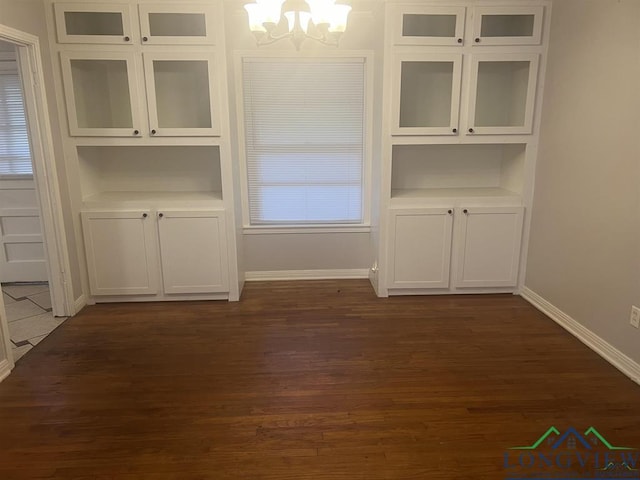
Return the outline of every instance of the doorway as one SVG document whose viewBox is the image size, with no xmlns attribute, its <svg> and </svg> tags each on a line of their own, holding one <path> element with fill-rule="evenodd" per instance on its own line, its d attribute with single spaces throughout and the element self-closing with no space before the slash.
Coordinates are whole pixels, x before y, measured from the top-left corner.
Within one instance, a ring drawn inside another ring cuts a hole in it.
<svg viewBox="0 0 640 480">
<path fill-rule="evenodd" d="M 0 133 L 0 152 L 12 158 L 13 162 L 4 162 L 5 176 L 0 169 L 0 249 L 0 275 L 4 287 L 0 307 L 0 369 L 1 380 L 14 365 L 13 354 L 20 355 L 32 347 L 65 318 L 75 313 L 69 270 L 69 261 L 58 187 L 40 57 L 38 38 L 0 24 L 0 60 L 5 59 L 0 68 L 13 68 L 17 74 L 17 85 L 23 100 L 12 104 L 12 123 L 19 124 L 15 119 L 19 109 L 16 105 L 21 104 L 25 119 L 22 133 L 16 133 L 18 140 L 21 135 L 27 137 L 26 148 L 24 140 L 11 142 Z M 44 324 L 40 326 L 27 325 L 22 318 L 42 316 Z M 12 83 L 15 92 L 16 80 L 4 79 L 4 84 Z"/>
</svg>

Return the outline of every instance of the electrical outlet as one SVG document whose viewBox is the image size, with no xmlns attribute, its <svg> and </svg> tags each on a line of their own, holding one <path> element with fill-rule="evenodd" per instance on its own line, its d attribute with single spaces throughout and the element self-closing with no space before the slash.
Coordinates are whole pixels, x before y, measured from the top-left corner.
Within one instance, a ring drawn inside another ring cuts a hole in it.
<svg viewBox="0 0 640 480">
<path fill-rule="evenodd" d="M 640 328 L 640 308 L 636 307 L 637 306 L 632 306 L 631 314 L 630 319 L 630 324 L 634 327 L 636 328 Z"/>
</svg>

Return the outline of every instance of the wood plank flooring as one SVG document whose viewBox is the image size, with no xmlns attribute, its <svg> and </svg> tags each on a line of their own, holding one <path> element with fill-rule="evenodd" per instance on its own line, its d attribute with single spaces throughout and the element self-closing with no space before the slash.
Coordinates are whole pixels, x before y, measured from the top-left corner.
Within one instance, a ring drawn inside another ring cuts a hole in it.
<svg viewBox="0 0 640 480">
<path fill-rule="evenodd" d="M 593 425 L 614 444 L 640 447 L 640 387 L 517 296 L 505 295 L 376 298 L 367 280 L 247 283 L 240 303 L 206 302 L 97 305 L 83 309 L 32 350 L 0 386 L 0 479 L 267 479 L 271 480 L 402 479 L 504 479 L 503 454 L 507 447 L 532 444 L 548 427 L 585 429 Z"/>
</svg>

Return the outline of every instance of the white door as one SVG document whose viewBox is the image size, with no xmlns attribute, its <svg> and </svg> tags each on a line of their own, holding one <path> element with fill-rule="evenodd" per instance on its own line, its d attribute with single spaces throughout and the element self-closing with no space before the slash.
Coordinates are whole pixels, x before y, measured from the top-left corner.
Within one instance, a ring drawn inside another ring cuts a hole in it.
<svg viewBox="0 0 640 480">
<path fill-rule="evenodd" d="M 143 53 L 150 130 L 150 136 L 219 136 L 218 115 L 217 79 L 214 74 L 214 56 L 208 51 L 197 53 L 183 51 L 178 53 L 157 52 L 153 53 Z"/>
<path fill-rule="evenodd" d="M 140 25 L 143 45 L 177 45 L 181 44 L 192 45 L 207 45 L 215 43 L 215 14 L 213 4 L 184 4 L 180 3 L 164 4 L 160 3 L 139 5 Z"/>
<path fill-rule="evenodd" d="M 391 211 L 389 253 L 388 259 L 389 269 L 388 279 L 390 288 L 447 288 L 449 284 L 450 260 L 453 217 L 453 209 L 443 208 L 426 208 L 422 209 L 400 210 Z"/>
<path fill-rule="evenodd" d="M 154 220 L 149 211 L 84 211 L 82 215 L 82 220 L 89 276 L 90 290 L 93 295 L 102 295 L 153 294 L 157 293 L 158 273 L 156 239 Z"/>
<path fill-rule="evenodd" d="M 394 7 L 392 15 L 394 26 L 394 45 L 427 45 L 450 46 L 462 46 L 464 41 L 465 7 L 449 6 L 402 5 Z"/>
<path fill-rule="evenodd" d="M 542 34 L 543 6 L 489 6 L 487 7 L 476 7 L 473 12 L 473 45 L 479 46 L 498 45 L 540 45 Z"/>
<path fill-rule="evenodd" d="M 467 207 L 459 210 L 460 213 L 456 233 L 457 237 L 455 254 L 457 265 L 455 281 L 455 287 L 512 287 L 517 285 L 521 241 L 524 211 L 524 207 Z"/>
<path fill-rule="evenodd" d="M 229 291 L 228 274 L 228 263 L 224 211 L 182 211 L 158 210 L 158 224 L 164 292 L 168 294 L 191 293 L 212 293 Z"/>
<path fill-rule="evenodd" d="M 47 281 L 48 279 L 37 197 L 33 179 L 0 179 L 0 282 L 24 282 Z"/>
</svg>

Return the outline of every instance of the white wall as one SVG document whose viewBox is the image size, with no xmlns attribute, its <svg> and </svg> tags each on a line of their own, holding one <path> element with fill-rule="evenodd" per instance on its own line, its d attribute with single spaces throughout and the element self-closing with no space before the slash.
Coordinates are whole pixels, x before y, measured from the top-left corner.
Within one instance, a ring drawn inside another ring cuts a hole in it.
<svg viewBox="0 0 640 480">
<path fill-rule="evenodd" d="M 636 0 L 561 0 L 554 3 L 549 54 L 526 281 L 526 286 L 634 360 L 640 363 L 640 332 L 629 325 L 630 305 L 640 305 L 640 95 L 640 3 Z"/>
<path fill-rule="evenodd" d="M 367 269 L 372 265 L 374 257 L 370 233 L 332 233 L 312 234 L 308 233 L 266 234 L 244 234 L 244 270 L 254 272 L 290 270 L 345 269 Z M 267 52 L 296 52 L 293 44 L 287 39 L 266 47 L 256 47 L 255 39 L 248 28 L 246 12 L 242 8 L 244 1 L 225 2 L 225 25 L 227 33 L 226 46 L 231 70 L 228 75 L 231 110 L 236 108 L 235 96 L 239 93 L 235 86 L 241 82 L 233 68 L 236 51 Z M 376 50 L 374 62 L 381 61 L 381 43 L 379 42 L 380 49 L 376 51 L 379 22 L 372 8 L 377 8 L 372 1 L 354 5 L 347 29 L 341 40 L 340 50 Z M 323 46 L 308 39 L 301 47 L 302 53 L 313 52 L 319 55 L 330 55 L 336 48 Z M 239 146 L 235 140 L 232 146 L 234 159 L 238 159 Z M 237 124 L 233 123 L 230 127 L 235 131 Z M 382 85 L 376 84 L 373 89 L 379 89 Z M 375 94 L 374 98 L 380 98 L 380 94 Z M 233 140 L 237 138 L 234 131 Z"/>
<path fill-rule="evenodd" d="M 60 127 L 58 120 L 58 112 L 55 99 L 51 60 L 49 48 L 43 0 L 0 0 L 0 24 L 34 35 L 39 38 L 49 113 L 59 182 L 62 206 L 64 216 L 66 236 L 68 248 L 74 297 L 76 300 L 82 293 L 79 265 L 77 255 L 76 239 L 72 220 L 70 216 L 71 208 L 67 178 L 61 140 Z"/>
</svg>

